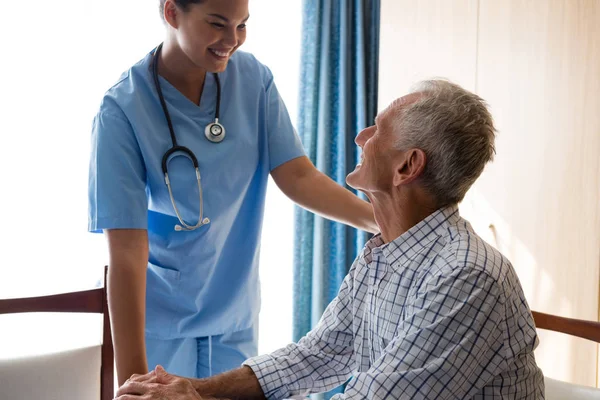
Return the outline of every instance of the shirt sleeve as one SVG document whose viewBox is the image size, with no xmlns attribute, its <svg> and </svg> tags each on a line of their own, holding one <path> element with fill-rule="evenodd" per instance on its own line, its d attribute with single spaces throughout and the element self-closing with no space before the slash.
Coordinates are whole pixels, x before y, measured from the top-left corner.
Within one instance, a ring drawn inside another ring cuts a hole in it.
<svg viewBox="0 0 600 400">
<path fill-rule="evenodd" d="M 269 172 L 282 164 L 295 158 L 304 156 L 306 153 L 298 135 L 295 130 L 291 121 L 286 107 L 279 93 L 271 73 L 267 69 L 266 99 L 267 133 L 268 141 L 269 163 Z"/>
<path fill-rule="evenodd" d="M 260 383 L 262 389 L 267 399 L 281 399 L 316 392 L 323 392 L 334 388 L 348 380 L 355 365 L 353 356 L 353 342 L 351 305 L 353 282 L 354 265 L 343 282 L 337 297 L 329 304 L 316 327 L 298 342 L 289 345 L 272 353 L 252 358 L 243 362 L 253 370 Z"/>
<path fill-rule="evenodd" d="M 140 148 L 131 125 L 117 106 L 109 108 L 104 108 L 95 116 L 92 126 L 92 139 L 89 171 L 88 202 L 88 230 L 92 232 L 100 232 L 104 229 L 118 228 L 141 229 L 147 229 L 147 213 L 148 205 L 146 193 L 146 173 L 143 159 Z"/>
<path fill-rule="evenodd" d="M 454 271 L 446 277 L 437 277 L 428 282 L 408 306 L 406 316 L 401 322 L 395 337 L 384 350 L 383 354 L 367 371 L 359 373 L 350 381 L 344 394 L 334 396 L 334 399 L 380 399 L 384 398 L 403 399 L 462 399 L 471 398 L 493 379 L 500 369 L 506 367 L 502 324 L 504 312 L 499 284 L 485 272 L 465 269 Z"/>
</svg>

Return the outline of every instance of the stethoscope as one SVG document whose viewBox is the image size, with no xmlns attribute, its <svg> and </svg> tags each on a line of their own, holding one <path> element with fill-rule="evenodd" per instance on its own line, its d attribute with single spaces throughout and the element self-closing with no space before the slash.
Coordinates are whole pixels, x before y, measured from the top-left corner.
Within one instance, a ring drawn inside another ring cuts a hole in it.
<svg viewBox="0 0 600 400">
<path fill-rule="evenodd" d="M 152 62 L 152 72 L 155 85 L 158 95 L 169 129 L 172 142 L 172 147 L 166 151 L 162 158 L 162 170 L 169 194 L 172 205 L 180 224 L 176 224 L 174 228 L 177 231 L 192 231 L 202 226 L 210 223 L 210 219 L 203 216 L 203 197 L 201 183 L 201 176 L 199 170 L 197 158 L 189 148 L 178 145 L 168 109 L 161 90 L 158 75 L 158 59 L 162 46 L 162 42 L 155 51 Z M 190 158 L 195 168 L 199 195 L 199 217 L 198 222 L 194 225 L 190 225 L 183 221 L 176 204 L 172 191 L 168 174 L 168 161 L 170 156 L 177 152 L 182 153 Z M 213 75 L 217 84 L 217 98 L 215 116 L 215 120 L 206 126 L 205 131 L 205 135 L 208 140 L 214 143 L 220 143 L 225 137 L 225 129 L 223 125 L 219 123 L 219 119 L 220 98 L 221 92 L 219 76 L 214 72 Z"/>
</svg>

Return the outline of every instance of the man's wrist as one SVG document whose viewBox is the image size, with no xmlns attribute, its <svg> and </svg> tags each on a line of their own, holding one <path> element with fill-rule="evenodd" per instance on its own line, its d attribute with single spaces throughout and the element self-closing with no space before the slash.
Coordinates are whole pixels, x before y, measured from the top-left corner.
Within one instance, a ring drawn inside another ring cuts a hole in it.
<svg viewBox="0 0 600 400">
<path fill-rule="evenodd" d="M 193 387 L 199 395 L 206 395 L 206 391 L 207 382 L 208 378 L 203 378 L 199 379 L 195 378 L 189 378 L 190 381 Z"/>
<path fill-rule="evenodd" d="M 265 398 L 259 383 L 252 369 L 247 366 L 246 366 L 208 378 L 196 379 L 190 379 L 193 388 L 200 396 L 204 396 L 217 398 L 240 399 L 263 399 Z"/>
</svg>

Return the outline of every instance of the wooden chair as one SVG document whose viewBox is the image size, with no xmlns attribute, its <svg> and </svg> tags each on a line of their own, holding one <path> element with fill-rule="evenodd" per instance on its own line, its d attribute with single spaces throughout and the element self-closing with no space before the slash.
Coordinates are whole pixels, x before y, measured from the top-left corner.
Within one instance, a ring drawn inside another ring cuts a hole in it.
<svg viewBox="0 0 600 400">
<path fill-rule="evenodd" d="M 104 283 L 102 288 L 84 291 L 37 297 L 9 299 L 0 299 L 0 314 L 29 313 L 36 312 L 92 313 L 103 314 L 103 341 L 101 346 L 100 395 L 100 400 L 112 400 L 114 396 L 114 355 L 106 291 L 107 273 L 107 267 L 104 269 Z"/>
<path fill-rule="evenodd" d="M 533 316 L 535 323 L 537 329 L 543 329 L 570 335 L 600 343 L 600 322 L 582 320 L 578 319 L 568 318 L 532 311 Z M 600 389 L 596 388 L 573 384 L 545 377 L 545 382 L 546 400 L 581 400 L 585 399 L 592 400 L 600 400 Z"/>
</svg>

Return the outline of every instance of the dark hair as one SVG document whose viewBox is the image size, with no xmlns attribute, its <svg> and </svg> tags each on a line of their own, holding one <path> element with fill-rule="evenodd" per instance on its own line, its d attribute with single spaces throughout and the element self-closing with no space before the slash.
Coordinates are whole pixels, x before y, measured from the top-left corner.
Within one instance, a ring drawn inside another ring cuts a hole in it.
<svg viewBox="0 0 600 400">
<path fill-rule="evenodd" d="M 205 0 L 173 0 L 175 4 L 179 7 L 185 12 L 186 12 L 191 4 L 199 4 L 203 2 Z M 164 20 L 164 7 L 166 0 L 160 0 L 159 3 L 159 7 L 160 15 Z"/>
</svg>

